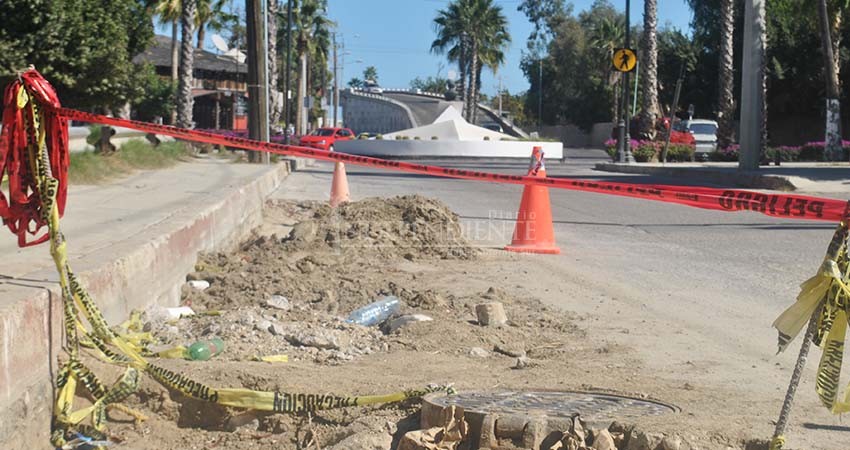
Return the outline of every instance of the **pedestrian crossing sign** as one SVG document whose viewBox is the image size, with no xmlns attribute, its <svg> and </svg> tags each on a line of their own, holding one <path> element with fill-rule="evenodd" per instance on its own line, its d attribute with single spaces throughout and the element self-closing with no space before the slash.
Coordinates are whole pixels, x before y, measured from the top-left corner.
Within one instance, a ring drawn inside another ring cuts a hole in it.
<svg viewBox="0 0 850 450">
<path fill-rule="evenodd" d="M 627 48 L 619 48 L 614 51 L 612 58 L 612 64 L 614 69 L 621 72 L 630 72 L 634 70 L 636 66 L 637 60 L 634 50 Z"/>
</svg>

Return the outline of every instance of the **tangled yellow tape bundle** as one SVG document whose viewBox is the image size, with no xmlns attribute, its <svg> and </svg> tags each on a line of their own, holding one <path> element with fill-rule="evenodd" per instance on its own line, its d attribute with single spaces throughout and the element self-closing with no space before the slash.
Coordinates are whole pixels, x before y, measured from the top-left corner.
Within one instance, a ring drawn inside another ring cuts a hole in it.
<svg viewBox="0 0 850 450">
<path fill-rule="evenodd" d="M 116 330 L 111 329 L 96 304 L 74 274 L 67 261 L 67 244 L 61 231 L 56 196 L 58 180 L 51 175 L 45 140 L 45 129 L 38 103 L 29 94 L 22 85 L 16 94 L 17 98 L 16 106 L 23 111 L 28 135 L 26 159 L 37 178 L 37 192 L 43 206 L 40 211 L 42 220 L 48 225 L 50 251 L 58 271 L 63 304 L 64 326 L 67 342 L 68 361 L 58 371 L 56 386 L 58 391 L 54 412 L 51 442 L 54 446 L 71 448 L 70 440 L 77 432 L 97 442 L 103 440 L 107 410 L 117 409 L 131 415 L 138 421 L 146 419 L 142 414 L 126 407 L 120 403 L 137 390 L 142 373 L 146 373 L 163 385 L 186 396 L 224 406 L 282 413 L 293 413 L 363 405 L 396 402 L 440 391 L 453 392 L 451 386 L 435 386 L 383 395 L 351 397 L 333 395 L 268 392 L 240 389 L 215 388 L 151 363 L 145 357 L 156 356 L 146 348 L 153 342 L 149 333 L 142 333 L 136 316 Z M 80 360 L 80 347 L 91 350 L 94 356 L 106 362 L 126 367 L 124 374 L 114 385 L 107 387 Z M 95 400 L 92 405 L 78 410 L 72 410 L 77 387 L 81 387 Z M 83 316 L 91 329 L 82 322 Z"/>
<path fill-rule="evenodd" d="M 850 385 L 845 390 L 843 399 L 839 399 L 839 381 L 850 309 L 850 276 L 848 254 L 848 223 L 845 219 L 839 225 L 829 245 L 826 256 L 818 273 L 801 284 L 801 290 L 796 302 L 779 316 L 773 324 L 779 333 L 779 352 L 784 351 L 788 345 L 802 330 L 819 308 L 820 312 L 817 317 L 817 329 L 812 342 L 823 350 L 817 371 L 816 390 L 822 404 L 834 414 L 850 413 Z"/>
</svg>

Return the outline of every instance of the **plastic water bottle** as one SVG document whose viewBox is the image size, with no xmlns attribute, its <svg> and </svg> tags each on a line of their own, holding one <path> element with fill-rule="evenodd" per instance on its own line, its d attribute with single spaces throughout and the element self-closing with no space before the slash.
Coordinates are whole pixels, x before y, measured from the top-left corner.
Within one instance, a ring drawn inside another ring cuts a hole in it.
<svg viewBox="0 0 850 450">
<path fill-rule="evenodd" d="M 192 344 L 187 351 L 188 359 L 196 361 L 205 361 L 220 353 L 224 350 L 224 342 L 219 338 L 215 338 L 208 341 L 199 341 Z"/>
<path fill-rule="evenodd" d="M 380 300 L 367 305 L 353 311 L 345 322 L 367 326 L 371 326 L 379 324 L 397 312 L 400 308 L 400 302 L 398 298 L 394 296 L 385 296 Z"/>
</svg>

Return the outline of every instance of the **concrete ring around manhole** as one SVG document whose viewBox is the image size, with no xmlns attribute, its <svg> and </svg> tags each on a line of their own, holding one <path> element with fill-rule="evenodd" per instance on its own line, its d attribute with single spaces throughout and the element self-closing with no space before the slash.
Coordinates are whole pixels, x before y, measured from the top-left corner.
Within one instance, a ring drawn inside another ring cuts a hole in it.
<svg viewBox="0 0 850 450">
<path fill-rule="evenodd" d="M 676 406 L 659 401 L 598 392 L 536 390 L 532 391 L 476 391 L 447 395 L 443 393 L 430 394 L 423 399 L 421 422 L 422 428 L 441 427 L 445 408 L 456 406 L 463 408 L 465 418 L 469 425 L 471 448 L 493 448 L 499 446 L 500 440 L 509 439 L 526 448 L 538 448 L 546 437 L 552 433 L 568 430 L 573 416 L 578 414 L 587 425 L 593 428 L 606 428 L 614 421 L 628 422 L 642 417 L 676 413 L 680 411 Z"/>
</svg>

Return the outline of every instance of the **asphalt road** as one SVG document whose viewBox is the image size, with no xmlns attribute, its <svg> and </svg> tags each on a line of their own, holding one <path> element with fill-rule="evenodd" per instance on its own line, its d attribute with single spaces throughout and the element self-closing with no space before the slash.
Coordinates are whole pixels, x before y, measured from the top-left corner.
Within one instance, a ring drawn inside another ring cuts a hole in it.
<svg viewBox="0 0 850 450">
<path fill-rule="evenodd" d="M 741 402 L 760 404 L 758 421 L 767 429 L 776 417 L 800 342 L 796 341 L 786 353 L 776 357 L 776 333 L 770 324 L 796 298 L 799 284 L 817 272 L 835 225 L 824 222 L 781 220 L 749 212 L 727 213 L 615 196 L 551 189 L 550 193 L 557 240 L 563 254 L 556 256 L 527 256 L 529 265 L 539 271 L 526 288 L 559 307 L 587 317 L 589 332 L 633 348 L 649 370 L 661 377 L 715 386 L 730 397 L 714 408 L 735 408 Z M 436 178 L 351 166 L 347 168 L 353 198 L 415 194 L 439 197 L 462 217 L 467 236 L 483 247 L 499 248 L 509 242 L 522 188 L 518 186 Z M 808 430 L 797 428 L 789 441 L 792 448 L 833 448 L 823 442 L 850 442 L 850 430 L 818 405 L 813 386 L 814 370 L 820 353 L 816 349 L 799 392 L 796 420 L 816 425 Z M 569 150 L 566 164 L 547 163 L 548 175 L 638 183 L 682 184 L 682 180 L 592 171 L 593 164 L 608 159 L 602 152 Z M 276 195 L 282 198 L 326 200 L 328 196 L 331 165 L 324 164 L 291 175 Z M 527 161 L 483 160 L 446 160 L 417 162 L 486 171 L 525 174 Z M 554 296 L 548 293 L 551 286 L 571 286 L 570 295 Z"/>
</svg>

